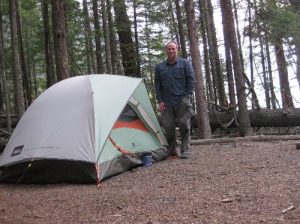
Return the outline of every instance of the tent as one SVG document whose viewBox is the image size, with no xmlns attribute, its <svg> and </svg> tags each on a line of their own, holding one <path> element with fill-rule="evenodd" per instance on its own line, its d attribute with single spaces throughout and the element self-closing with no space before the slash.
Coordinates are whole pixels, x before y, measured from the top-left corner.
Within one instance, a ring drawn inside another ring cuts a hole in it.
<svg viewBox="0 0 300 224">
<path fill-rule="evenodd" d="M 85 183 L 95 183 L 113 175 L 121 173 L 134 167 L 142 165 L 142 157 L 147 153 L 151 153 L 154 162 L 167 158 L 165 150 L 167 143 L 151 105 L 145 85 L 142 79 L 115 75 L 95 75 L 77 76 L 61 81 L 57 83 L 45 91 L 34 101 L 21 118 L 6 146 L 0 159 L 0 181 L 16 183 L 57 183 L 62 182 Z"/>
</svg>

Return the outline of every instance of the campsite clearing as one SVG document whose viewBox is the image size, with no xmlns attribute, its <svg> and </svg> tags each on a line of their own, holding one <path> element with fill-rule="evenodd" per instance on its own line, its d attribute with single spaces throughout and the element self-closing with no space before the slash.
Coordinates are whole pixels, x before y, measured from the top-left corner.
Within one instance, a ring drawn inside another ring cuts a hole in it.
<svg viewBox="0 0 300 224">
<path fill-rule="evenodd" d="M 276 223 L 293 224 L 300 223 L 300 150 L 295 149 L 297 141 L 293 140 L 283 141 L 278 140 L 269 142 L 252 142 L 252 141 L 202 145 L 193 145 L 191 158 L 187 160 L 169 159 L 154 164 L 147 168 L 142 167 L 104 180 L 99 187 L 92 184 L 86 185 L 66 184 L 44 185 L 28 185 L 0 184 L 0 223 L 4 224 L 13 223 L 31 224 L 40 223 L 47 224 L 66 223 L 142 223 L 147 224 L 164 223 L 205 223 L 209 224 L 218 223 Z"/>
</svg>

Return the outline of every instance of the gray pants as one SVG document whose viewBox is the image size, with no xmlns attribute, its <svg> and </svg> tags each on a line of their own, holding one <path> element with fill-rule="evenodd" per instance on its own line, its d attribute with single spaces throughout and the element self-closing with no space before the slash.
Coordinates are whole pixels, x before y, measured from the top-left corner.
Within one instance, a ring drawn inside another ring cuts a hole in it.
<svg viewBox="0 0 300 224">
<path fill-rule="evenodd" d="M 168 105 L 166 109 L 162 114 L 162 118 L 163 126 L 165 130 L 166 134 L 166 136 L 169 146 L 169 153 L 174 154 L 175 154 L 176 150 L 176 122 L 179 128 L 181 140 L 181 153 L 186 153 L 189 151 L 190 147 L 190 122 L 192 111 L 192 109 L 190 101 L 187 97 L 183 97 L 181 102 L 178 104 L 174 106 Z"/>
</svg>

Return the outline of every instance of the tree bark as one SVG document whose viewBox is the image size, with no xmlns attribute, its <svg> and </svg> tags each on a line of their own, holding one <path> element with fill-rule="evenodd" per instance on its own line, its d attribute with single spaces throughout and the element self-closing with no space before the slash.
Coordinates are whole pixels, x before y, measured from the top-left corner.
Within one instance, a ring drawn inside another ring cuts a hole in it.
<svg viewBox="0 0 300 224">
<path fill-rule="evenodd" d="M 92 0 L 93 2 L 93 16 L 95 35 L 96 54 L 97 68 L 97 73 L 99 73 L 100 74 L 104 72 L 102 54 L 101 41 L 100 30 L 100 26 L 98 8 L 98 4 L 97 0 Z"/>
<path fill-rule="evenodd" d="M 138 24 L 137 11 L 138 3 L 137 5 L 137 0 L 133 0 L 134 22 L 134 33 L 135 45 L 135 49 L 137 60 L 136 60 L 138 71 L 138 76 L 142 77 L 141 70 L 141 62 L 139 50 L 139 40 L 138 33 L 139 35 L 138 28 Z"/>
<path fill-rule="evenodd" d="M 211 0 L 204 0 L 207 1 L 207 21 L 209 49 L 210 53 L 212 67 L 214 67 L 215 71 L 213 72 L 215 72 L 217 91 L 219 103 L 222 106 L 228 106 L 228 104 L 224 86 L 224 79 L 221 67 L 217 42 L 216 30 L 214 20 L 213 9 L 212 5 Z"/>
<path fill-rule="evenodd" d="M 25 105 L 25 110 L 32 102 L 32 93 L 31 76 L 28 68 L 29 64 L 27 64 L 25 57 L 23 38 L 22 22 L 21 21 L 19 7 L 19 3 L 17 0 L 16 6 L 17 24 L 18 34 L 19 46 L 21 65 L 23 77 L 23 84 L 25 91 L 25 97 L 27 100 L 28 101 L 24 101 Z"/>
<path fill-rule="evenodd" d="M 68 78 L 70 74 L 69 73 L 69 64 L 68 60 L 67 43 L 65 27 L 65 13 L 64 6 L 66 1 L 65 0 L 55 1 L 57 0 L 52 0 L 52 9 L 53 31 L 54 40 L 55 52 L 55 56 L 56 72 L 58 81 Z"/>
<path fill-rule="evenodd" d="M 228 83 L 229 103 L 230 106 L 234 106 L 236 105 L 235 88 L 234 77 L 232 69 L 232 58 L 230 46 L 230 39 L 228 27 L 224 24 L 222 25 L 223 29 L 224 43 L 225 53 L 226 67 L 226 71 L 227 75 Z M 222 14 L 222 20 L 225 21 L 226 21 L 226 16 L 223 12 Z"/>
<path fill-rule="evenodd" d="M 101 0 L 102 18 L 103 26 L 104 36 L 106 61 L 106 72 L 109 74 L 113 73 L 112 72 L 111 54 L 110 44 L 109 33 L 108 18 L 107 13 L 106 2 L 105 0 Z"/>
<path fill-rule="evenodd" d="M 282 108 L 285 109 L 290 108 L 294 108 L 294 106 L 290 88 L 289 83 L 288 75 L 287 64 L 285 58 L 282 41 L 280 37 L 276 38 L 275 49 L 276 58 L 278 69 L 280 84 L 280 89 L 282 101 Z"/>
<path fill-rule="evenodd" d="M 296 108 L 292 109 L 285 110 L 281 109 L 271 109 L 251 110 L 248 111 L 250 124 L 252 128 L 253 127 L 259 128 L 260 127 L 293 127 L 300 126 L 300 108 Z M 229 128 L 238 127 L 240 120 L 238 111 L 228 110 L 230 111 L 225 111 L 221 112 L 219 111 L 209 112 L 209 122 L 212 130 L 219 128 L 227 129 Z M 197 116 L 193 114 L 192 122 L 192 126 L 197 129 Z"/>
<path fill-rule="evenodd" d="M 300 37 L 298 36 L 299 37 L 294 37 L 294 41 L 297 59 L 297 66 L 296 75 L 298 82 L 299 88 L 300 86 Z M 300 16 L 300 1 L 298 0 L 289 0 L 290 3 L 293 7 L 295 12 Z M 300 24 L 298 24 L 298 30 L 300 30 Z"/>
<path fill-rule="evenodd" d="M 9 0 L 10 12 L 11 34 L 11 40 L 13 56 L 13 60 L 14 82 L 14 89 L 16 104 L 16 109 L 19 120 L 21 118 L 25 111 L 25 106 L 23 89 L 22 72 L 20 59 L 19 48 L 18 38 L 17 19 L 16 4 L 17 4 L 16 0 L 11 0 L 10 2 Z"/>
<path fill-rule="evenodd" d="M 197 28 L 195 18 L 195 13 L 194 9 L 193 0 L 185 0 L 185 7 L 187 18 L 188 33 L 189 37 L 191 53 L 192 57 L 192 62 L 195 74 L 196 82 L 195 90 L 196 98 L 197 119 L 199 138 L 211 138 L 211 130 L 209 124 L 207 109 L 207 104 L 205 94 L 203 77 L 201 67 L 201 62 L 200 53 L 198 45 Z"/>
<path fill-rule="evenodd" d="M 0 1 L 0 74 L 2 83 L 4 99 L 4 108 L 6 116 L 6 124 L 7 130 L 10 134 L 12 131 L 12 122 L 10 114 L 11 114 L 10 103 L 9 98 L 7 81 L 5 69 L 4 60 L 4 49 L 3 32 L 3 28 L 2 9 L 2 1 Z"/>
<path fill-rule="evenodd" d="M 119 37 L 120 46 L 122 57 L 122 61 L 124 69 L 125 74 L 128 76 L 139 77 L 138 70 L 136 62 L 136 59 L 137 55 L 135 54 L 134 45 L 132 38 L 131 25 L 128 15 L 127 16 L 125 1 L 123 0 L 115 0 L 113 2 L 114 4 L 114 8 L 116 19 L 117 32 Z"/>
<path fill-rule="evenodd" d="M 248 34 L 249 38 L 249 55 L 250 73 L 250 80 L 251 88 L 255 87 L 254 86 L 254 63 L 253 46 L 253 37 L 252 16 L 251 5 L 249 1 L 250 0 L 248 0 L 247 7 L 249 14 L 248 22 L 249 24 Z M 256 108 L 255 107 L 254 99 L 254 95 L 252 92 L 251 97 L 251 101 L 252 109 Z"/>
<path fill-rule="evenodd" d="M 262 69 L 263 83 L 265 98 L 266 106 L 269 110 L 271 108 L 270 105 L 270 97 L 269 84 L 269 80 L 266 71 L 265 55 L 264 51 L 264 47 L 261 36 L 260 38 L 259 36 L 260 53 L 260 57 Z"/>
<path fill-rule="evenodd" d="M 44 24 L 43 29 L 44 27 L 44 48 L 46 64 L 46 70 L 47 84 L 47 88 L 48 88 L 53 85 L 56 81 L 53 64 L 53 59 L 51 51 L 50 36 L 49 16 L 48 4 L 48 0 L 43 0 L 42 3 L 43 25 Z"/>
<path fill-rule="evenodd" d="M 213 89 L 213 84 L 211 78 L 211 73 L 209 63 L 209 58 L 207 38 L 206 27 L 207 25 L 205 20 L 205 16 L 203 0 L 199 0 L 198 5 L 199 3 L 200 18 L 199 16 L 200 22 L 200 26 L 202 38 L 203 45 L 204 59 L 205 72 L 206 82 L 206 93 L 207 99 L 217 104 L 215 92 Z"/>
<path fill-rule="evenodd" d="M 92 33 L 90 23 L 90 19 L 89 15 L 88 8 L 87 0 L 83 0 L 83 6 L 84 24 L 85 42 L 86 47 L 86 51 L 87 69 L 89 74 L 97 72 L 96 71 L 96 67 L 94 59 L 94 49 L 92 39 Z"/>
<path fill-rule="evenodd" d="M 241 59 L 239 56 L 239 52 L 237 44 L 237 40 L 235 32 L 233 16 L 232 9 L 231 0 L 220 0 L 222 12 L 224 15 L 225 21 L 223 21 L 223 25 L 228 27 L 228 31 L 230 42 L 230 46 L 233 59 L 233 66 L 237 93 L 239 113 L 239 127 L 240 135 L 242 136 L 251 135 L 250 123 L 247 108 L 246 96 L 245 91 L 245 82 L 243 76 L 243 72 L 242 68 Z"/>
<path fill-rule="evenodd" d="M 110 28 L 109 31 L 109 35 L 111 47 L 111 54 L 112 66 L 113 74 L 123 74 L 123 68 L 121 63 L 119 59 L 118 48 L 118 43 L 116 39 L 115 25 L 115 21 L 113 19 L 112 12 L 111 14 L 112 5 L 111 0 L 106 0 L 107 9 L 108 19 L 108 23 Z"/>
<path fill-rule="evenodd" d="M 269 82 L 271 97 L 271 101 L 272 109 L 276 109 L 277 108 L 276 104 L 277 100 L 276 95 L 274 89 L 273 74 L 272 70 L 272 66 L 270 52 L 268 40 L 266 42 L 266 52 L 268 68 L 269 80 L 270 84 Z"/>
<path fill-rule="evenodd" d="M 180 49 L 181 57 L 186 58 L 188 57 L 186 47 L 185 35 L 183 25 L 183 21 L 181 13 L 181 9 L 180 2 L 179 0 L 175 0 L 176 10 L 176 15 L 178 23 L 178 27 L 180 43 Z"/>
</svg>

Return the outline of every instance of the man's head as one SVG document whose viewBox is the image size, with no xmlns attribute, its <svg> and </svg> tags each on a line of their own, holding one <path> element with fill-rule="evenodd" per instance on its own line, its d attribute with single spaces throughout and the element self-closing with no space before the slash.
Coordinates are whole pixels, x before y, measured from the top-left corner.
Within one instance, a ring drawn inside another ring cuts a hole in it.
<svg viewBox="0 0 300 224">
<path fill-rule="evenodd" d="M 168 42 L 166 45 L 166 50 L 167 56 L 169 63 L 174 63 L 177 57 L 178 51 L 178 47 L 176 43 L 171 41 L 172 42 Z"/>
</svg>

